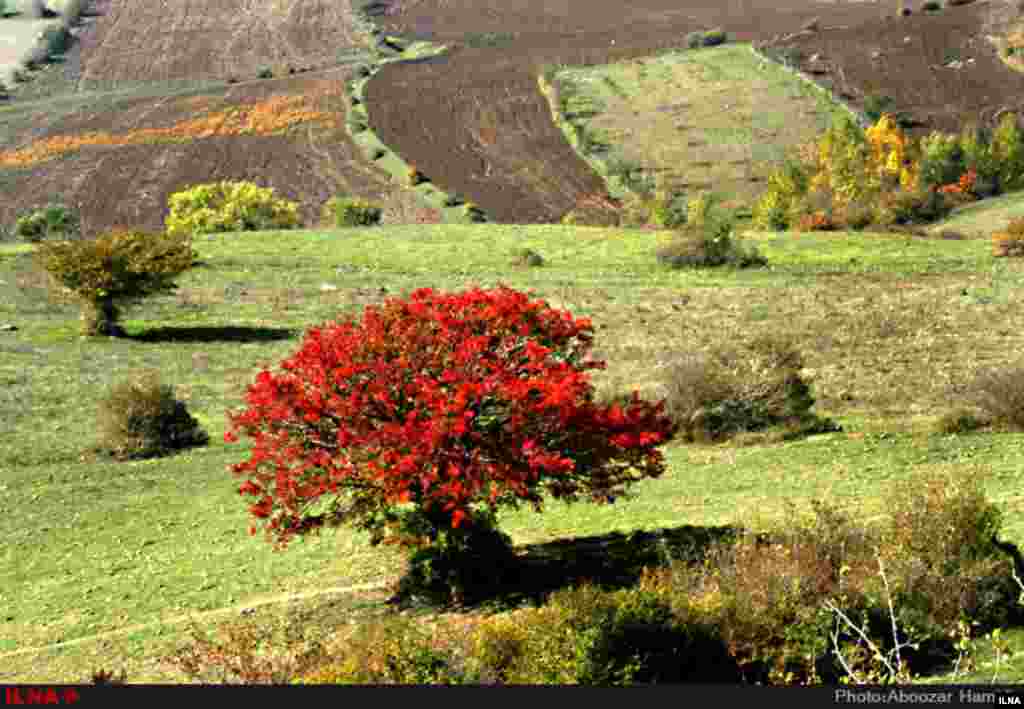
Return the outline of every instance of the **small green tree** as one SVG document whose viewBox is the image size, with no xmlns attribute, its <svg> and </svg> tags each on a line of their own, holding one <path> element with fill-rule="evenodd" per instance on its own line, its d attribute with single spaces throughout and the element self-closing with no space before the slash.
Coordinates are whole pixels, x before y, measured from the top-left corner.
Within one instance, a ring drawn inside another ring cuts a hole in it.
<svg viewBox="0 0 1024 709">
<path fill-rule="evenodd" d="M 162 290 L 172 290 L 175 286 L 171 280 L 191 266 L 197 255 L 191 248 L 191 238 L 186 234 L 168 235 L 116 229 L 93 241 L 63 242 L 41 242 L 36 245 L 35 258 L 49 276 L 53 286 L 65 294 L 69 293 L 82 303 L 82 333 L 86 336 L 124 336 L 124 331 L 116 323 L 119 312 L 116 304 L 138 299 Z"/>
<path fill-rule="evenodd" d="M 1024 188 L 1024 139 L 1019 128 L 1017 116 L 1011 112 L 1003 115 L 992 137 L 991 147 L 993 156 L 999 166 L 999 184 L 1003 191 L 1010 191 Z"/>
</svg>

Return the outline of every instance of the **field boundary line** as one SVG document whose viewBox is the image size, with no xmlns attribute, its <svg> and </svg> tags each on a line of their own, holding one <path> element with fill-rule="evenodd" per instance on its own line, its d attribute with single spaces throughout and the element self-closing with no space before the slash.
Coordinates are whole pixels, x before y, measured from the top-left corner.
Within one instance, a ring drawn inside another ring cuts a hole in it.
<svg viewBox="0 0 1024 709">
<path fill-rule="evenodd" d="M 384 589 L 388 586 L 389 582 L 377 582 L 377 583 L 343 587 L 334 587 L 317 591 L 294 594 L 283 594 L 256 602 L 244 603 L 229 607 L 195 613 L 178 615 L 166 619 L 74 639 L 64 642 L 0 653 L 0 658 L 4 658 L 65 648 L 97 640 L 129 634 L 157 626 L 179 624 L 191 619 L 200 619 L 241 612 L 263 606 L 311 598 L 334 593 L 346 593 L 356 591 Z"/>
</svg>

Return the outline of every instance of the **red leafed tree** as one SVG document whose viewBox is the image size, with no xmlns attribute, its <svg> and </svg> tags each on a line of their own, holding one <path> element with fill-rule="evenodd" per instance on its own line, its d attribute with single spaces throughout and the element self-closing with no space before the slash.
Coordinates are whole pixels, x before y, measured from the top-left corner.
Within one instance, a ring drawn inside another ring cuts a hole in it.
<svg viewBox="0 0 1024 709">
<path fill-rule="evenodd" d="M 365 311 L 361 322 L 347 321 L 309 330 L 299 351 L 283 363 L 280 375 L 262 371 L 247 393 L 248 409 L 228 416 L 232 425 L 224 439 L 235 442 L 239 431 L 254 440 L 250 459 L 230 467 L 245 479 L 239 493 L 253 499 L 251 515 L 265 521 L 267 534 L 282 547 L 295 535 L 350 521 L 370 532 L 373 543 L 397 543 L 418 549 L 466 550 L 493 530 L 498 506 L 529 502 L 539 513 L 544 493 L 571 502 L 583 494 L 598 502 L 613 501 L 631 483 L 663 473 L 663 458 L 657 447 L 674 437 L 678 428 L 663 414 L 664 404 L 641 401 L 635 391 L 631 401 L 604 405 L 595 403 L 587 370 L 603 368 L 604 362 L 583 361 L 592 343 L 592 325 L 508 287 L 448 294 L 420 288 L 407 300 L 394 299 Z"/>
</svg>

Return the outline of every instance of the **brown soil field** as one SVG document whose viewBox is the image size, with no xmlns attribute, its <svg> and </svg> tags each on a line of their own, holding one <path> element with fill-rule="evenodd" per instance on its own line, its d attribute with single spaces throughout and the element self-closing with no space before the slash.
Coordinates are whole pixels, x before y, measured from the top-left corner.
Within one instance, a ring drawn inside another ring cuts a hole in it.
<svg viewBox="0 0 1024 709">
<path fill-rule="evenodd" d="M 248 82 L 212 91 L 198 91 L 157 99 L 149 98 L 102 102 L 91 109 L 88 104 L 56 120 L 25 121 L 25 128 L 5 143 L 13 147 L 0 150 L 0 180 L 7 198 L 0 203 L 0 221 L 10 223 L 22 210 L 60 200 L 80 207 L 86 239 L 116 225 L 161 231 L 169 195 L 192 184 L 227 179 L 250 180 L 275 189 L 277 195 L 300 202 L 300 217 L 307 226 L 318 222 L 322 203 L 340 191 L 380 200 L 386 198 L 388 174 L 369 165 L 344 131 L 344 85 L 350 71 L 341 69 L 284 79 Z"/>
<path fill-rule="evenodd" d="M 155 229 L 162 225 L 168 195 L 193 183 L 224 179 L 251 179 L 297 201 L 307 226 L 315 225 L 323 201 L 341 191 L 384 204 L 386 223 L 417 213 L 424 204 L 364 156 L 345 131 L 344 82 L 350 77 L 343 63 L 372 45 L 367 29 L 350 11 L 349 3 L 324 0 L 163 4 L 157 0 L 94 0 L 62 65 L 51 65 L 0 110 L 0 224 L 9 225 L 14 215 L 54 200 L 80 205 L 87 236 L 120 224 Z M 388 0 L 371 5 L 372 20 L 385 32 L 452 45 L 447 56 L 383 65 L 363 90 L 370 126 L 385 145 L 428 176 L 438 188 L 476 202 L 493 222 L 532 223 L 556 221 L 585 197 L 605 192 L 604 180 L 569 146 L 538 86 L 538 75 L 548 66 L 606 64 L 683 46 L 687 32 L 721 26 L 734 41 L 796 45 L 828 68 L 821 81 L 832 80 L 857 102 L 874 92 L 891 96 L 900 110 L 910 110 L 929 127 L 950 128 L 975 115 L 987 117 L 1024 99 L 1024 76 L 1004 64 L 988 39 L 996 0 L 951 8 L 937 14 L 895 18 L 895 3 L 797 0 L 634 0 L 615 3 L 562 0 L 537 5 L 520 0 Z M 819 32 L 789 38 L 810 18 L 819 18 Z M 88 92 L 114 90 L 139 92 L 114 98 Z M 281 78 L 253 80 L 262 67 Z M 216 86 L 209 83 L 233 76 L 243 83 Z M 952 56 L 965 61 L 960 69 L 942 66 Z M 499 40 L 480 43 L 482 33 L 499 33 Z M 287 67 L 313 70 L 288 76 Z"/>
<path fill-rule="evenodd" d="M 544 65 L 593 65 L 648 55 L 660 49 L 681 46 L 687 32 L 721 26 L 733 40 L 780 44 L 815 16 L 820 22 L 819 32 L 790 42 L 810 53 L 821 51 L 854 97 L 880 92 L 893 96 L 897 108 L 921 111 L 934 127 L 946 127 L 978 114 L 984 116 L 1024 99 L 1024 79 L 1003 64 L 980 34 L 991 9 L 986 1 L 948 9 L 936 15 L 895 18 L 896 3 L 790 0 L 749 0 L 722 2 L 703 0 L 640 0 L 628 3 L 594 3 L 587 0 L 560 0 L 539 5 L 521 0 L 424 0 L 392 4 L 373 20 L 386 32 L 405 33 L 457 45 L 449 56 L 413 65 L 390 65 L 375 75 L 366 88 L 371 126 L 397 153 L 429 174 L 443 191 L 458 191 L 477 202 L 494 221 L 514 223 L 546 222 L 565 214 L 582 196 L 602 189 L 602 179 L 569 149 L 558 129 L 547 118 L 549 109 L 535 78 Z M 491 47 L 457 46 L 471 33 L 506 33 L 511 38 Z M 976 58 L 959 70 L 929 68 L 941 63 L 946 49 L 960 49 L 963 59 Z M 881 45 L 885 63 L 871 64 L 871 47 Z"/>
<path fill-rule="evenodd" d="M 936 130 L 957 132 L 966 120 L 975 119 L 988 124 L 1000 109 L 1024 109 L 1024 75 L 1009 69 L 1000 59 L 996 46 L 986 38 L 986 21 L 994 3 L 977 2 L 969 5 L 950 7 L 936 13 L 916 13 L 907 17 L 873 20 L 845 29 L 802 36 L 778 45 L 799 47 L 804 57 L 802 68 L 809 68 L 808 58 L 818 54 L 819 82 L 828 82 L 853 94 L 852 104 L 862 108 L 864 98 L 872 94 L 892 97 L 892 110 L 909 113 L 920 124 L 913 132 Z"/>
<path fill-rule="evenodd" d="M 337 50 L 366 43 L 351 22 L 347 3 L 327 0 L 220 0 L 216 3 L 191 1 L 169 3 L 164 0 L 95 0 L 92 10 L 99 15 L 93 29 L 81 37 L 84 60 L 80 78 L 87 85 L 115 82 L 240 77 L 255 76 L 262 67 L 272 68 L 277 76 L 289 66 L 320 68 L 336 65 Z"/>
</svg>

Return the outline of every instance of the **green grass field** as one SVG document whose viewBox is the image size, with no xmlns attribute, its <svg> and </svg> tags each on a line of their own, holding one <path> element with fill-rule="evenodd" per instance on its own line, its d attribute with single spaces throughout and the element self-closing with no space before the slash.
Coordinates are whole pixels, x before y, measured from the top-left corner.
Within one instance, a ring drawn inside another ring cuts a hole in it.
<svg viewBox="0 0 1024 709">
<path fill-rule="evenodd" d="M 607 175 L 609 163 L 620 160 L 641 166 L 641 173 L 688 192 L 714 189 L 726 199 L 751 206 L 763 189 L 766 179 L 792 148 L 815 137 L 827 127 L 835 107 L 820 93 L 783 68 L 756 55 L 748 44 L 739 43 L 695 50 L 666 51 L 650 57 L 594 67 L 563 68 L 554 75 L 563 99 L 556 118 L 569 138 L 599 172 Z M 589 152 L 580 142 L 570 124 L 577 125 L 597 143 Z"/>
<path fill-rule="evenodd" d="M 769 331 L 790 333 L 800 344 L 821 412 L 838 420 L 844 431 L 777 445 L 755 437 L 722 445 L 669 445 L 666 476 L 637 486 L 637 498 L 609 507 L 551 503 L 540 516 L 527 509 L 503 514 L 499 522 L 517 544 L 632 530 L 739 523 L 765 529 L 784 521 L 788 500 L 805 510 L 811 498 L 830 498 L 865 520 L 886 514 L 885 484 L 911 474 L 962 469 L 988 473 L 987 492 L 1007 512 L 1004 539 L 1024 543 L 1024 498 L 1019 494 L 1024 435 L 1003 433 L 945 436 L 930 432 L 935 419 L 955 402 L 956 390 L 977 371 L 1014 362 L 1024 345 L 1020 263 L 993 260 L 986 240 L 950 241 L 881 234 L 750 234 L 772 266 L 750 271 L 669 271 L 657 266 L 652 252 L 670 233 L 556 226 L 438 225 L 345 230 L 224 234 L 195 240 L 202 264 L 179 278 L 179 291 L 125 309 L 126 339 L 80 339 L 76 305 L 50 301 L 27 265 L 30 245 L 0 246 L 0 321 L 18 329 L 0 332 L 0 497 L 4 505 L 0 575 L 0 680 L 81 682 L 94 666 L 126 667 L 131 681 L 183 681 L 157 659 L 183 641 L 187 616 L 218 611 L 206 619 L 230 619 L 239 608 L 270 600 L 257 617 L 271 620 L 283 612 L 301 613 L 310 632 L 379 606 L 383 591 L 364 588 L 347 595 L 337 589 L 390 582 L 402 571 L 402 558 L 388 549 L 370 547 L 364 535 L 342 531 L 274 553 L 261 536 L 249 537 L 247 513 L 227 466 L 247 457 L 247 444 L 224 444 L 225 410 L 242 407 L 244 390 L 263 365 L 275 366 L 298 347 L 304 329 L 426 285 L 446 291 L 504 282 L 596 322 L 596 351 L 610 366 L 593 377 L 599 392 L 637 387 L 647 396 L 658 396 L 664 364 L 688 353 Z M 138 368 L 158 368 L 212 437 L 209 446 L 159 460 L 119 463 L 82 459 L 95 437 L 95 408 L 110 386 Z M 523 245 L 542 253 L 547 265 L 529 271 L 509 268 L 510 253 Z M 971 212 L 978 229 L 992 230 L 981 204 Z M 993 202 L 999 217 L 1024 195 Z M 325 593 L 287 602 L 285 595 Z M 1024 679 L 1024 662 L 1008 675 Z M 1024 650 L 1024 636 L 1014 630 L 1013 641 Z"/>
</svg>

